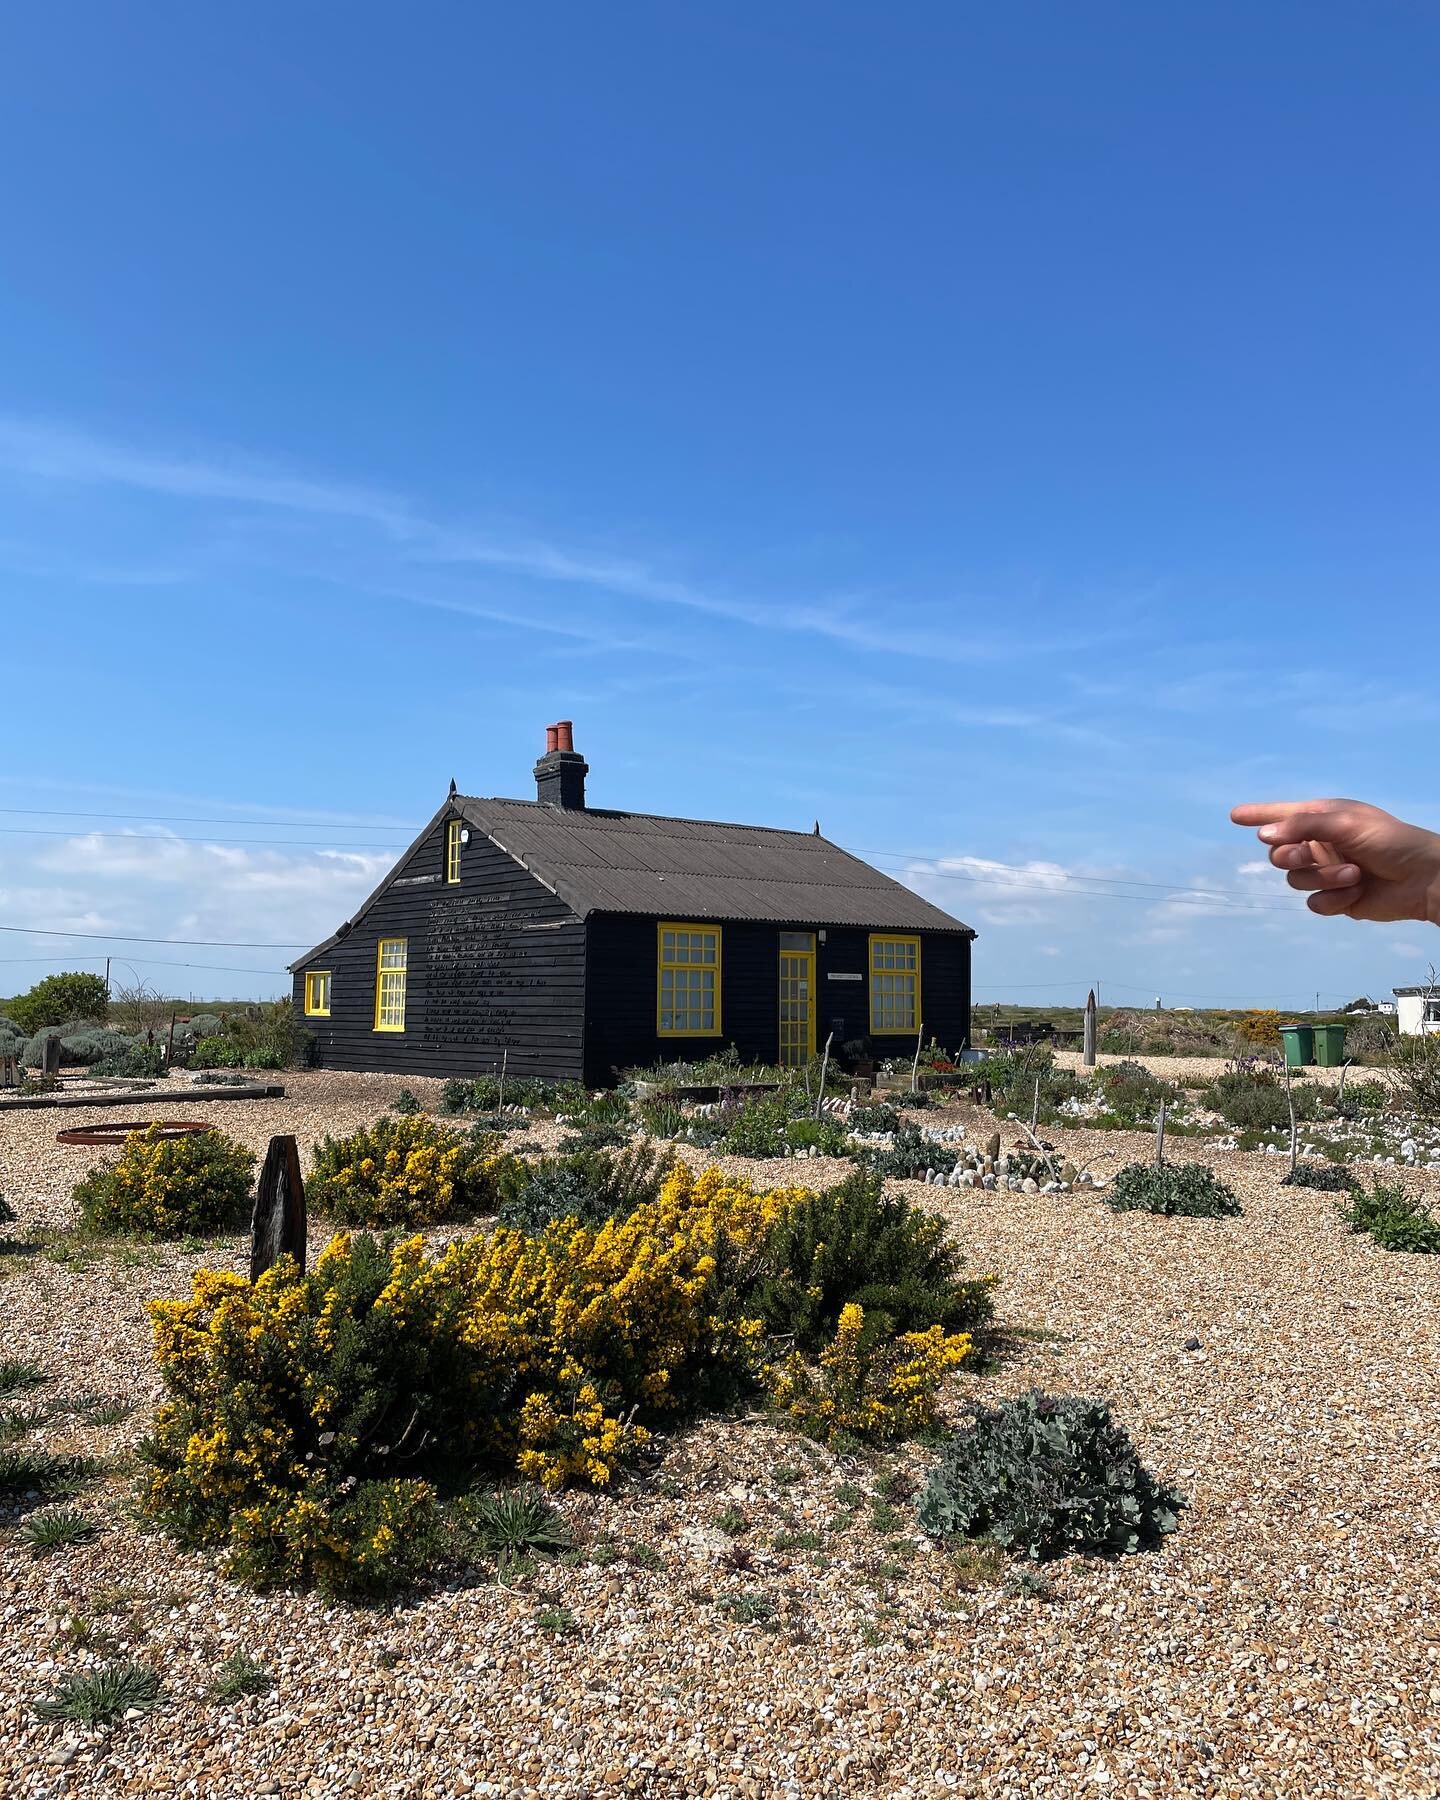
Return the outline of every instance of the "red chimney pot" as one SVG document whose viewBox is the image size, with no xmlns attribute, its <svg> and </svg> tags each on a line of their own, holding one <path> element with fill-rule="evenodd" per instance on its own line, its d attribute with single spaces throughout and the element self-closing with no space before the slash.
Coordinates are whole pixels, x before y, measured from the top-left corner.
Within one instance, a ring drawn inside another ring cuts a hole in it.
<svg viewBox="0 0 1440 1800">
<path fill-rule="evenodd" d="M 559 736 L 558 725 L 551 725 L 546 727 L 546 754 L 555 752 L 559 746 L 558 740 Z"/>
<path fill-rule="evenodd" d="M 567 720 L 558 721 L 554 729 L 557 735 L 556 749 L 565 752 L 573 752 L 573 726 L 571 721 Z"/>
</svg>

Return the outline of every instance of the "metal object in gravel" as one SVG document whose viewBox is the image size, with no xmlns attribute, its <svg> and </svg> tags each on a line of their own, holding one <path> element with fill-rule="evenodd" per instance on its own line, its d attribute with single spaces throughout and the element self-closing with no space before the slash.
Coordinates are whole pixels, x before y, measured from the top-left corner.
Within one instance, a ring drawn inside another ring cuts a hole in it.
<svg viewBox="0 0 1440 1800">
<path fill-rule="evenodd" d="M 64 1144 L 85 1146 L 122 1145 L 132 1133 L 158 1126 L 160 1139 L 172 1139 L 214 1130 L 213 1124 L 206 1122 L 166 1120 L 138 1120 L 73 1127 L 56 1133 L 56 1142 Z"/>
</svg>

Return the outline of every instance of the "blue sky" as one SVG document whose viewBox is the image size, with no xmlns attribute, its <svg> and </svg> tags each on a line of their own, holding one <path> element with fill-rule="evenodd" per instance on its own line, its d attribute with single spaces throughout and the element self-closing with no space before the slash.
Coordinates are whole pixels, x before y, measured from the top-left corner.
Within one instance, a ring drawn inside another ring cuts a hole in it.
<svg viewBox="0 0 1440 1800">
<path fill-rule="evenodd" d="M 572 716 L 597 804 L 824 828 L 976 925 L 979 998 L 1152 1000 L 1295 1004 L 1423 978 L 1429 932 L 1312 920 L 1224 819 L 1234 799 L 1351 791 L 1438 827 L 1436 657 L 1440 16 L 1406 6 L 858 5 L 144 8 L 79 1 L 11 16 L 0 92 L 0 571 L 10 747 L 0 769 L 0 923 L 111 935 L 115 942 L 0 935 L 0 994 L 92 953 L 182 994 L 275 992 L 286 952 L 120 943 L 142 937 L 306 946 L 344 917 L 447 788 L 526 795 L 546 722 Z"/>
</svg>

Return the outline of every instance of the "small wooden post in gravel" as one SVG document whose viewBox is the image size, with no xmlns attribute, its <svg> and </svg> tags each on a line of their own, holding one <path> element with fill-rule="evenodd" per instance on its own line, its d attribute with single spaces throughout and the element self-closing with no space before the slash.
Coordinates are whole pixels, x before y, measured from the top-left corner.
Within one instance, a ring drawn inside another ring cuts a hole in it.
<svg viewBox="0 0 1440 1800">
<path fill-rule="evenodd" d="M 1164 1169 L 1164 1141 L 1166 1122 L 1166 1100 L 1162 1097 L 1159 1104 L 1156 1132 L 1155 1165 L 1156 1170 Z"/>
<path fill-rule="evenodd" d="M 828 1068 L 834 1034 L 833 1029 L 827 1036 L 818 1081 L 818 1091 L 815 1096 L 813 1118 L 818 1121 L 821 1116 L 823 1106 Z"/>
<path fill-rule="evenodd" d="M 58 1077 L 61 1052 L 61 1041 L 59 1035 L 51 1035 L 42 1039 L 40 1073 L 45 1077 Z"/>
<path fill-rule="evenodd" d="M 1097 1004 L 1093 987 L 1089 992 L 1084 1014 L 1083 1063 L 1086 1068 L 1096 1067 L 1097 1053 Z"/>
<path fill-rule="evenodd" d="M 253 1282 L 287 1253 L 294 1257 L 303 1273 L 306 1262 L 307 1228 L 306 1203 L 297 1140 L 293 1135 L 271 1137 L 258 1182 L 252 1222 L 252 1245 L 250 1278 Z"/>
</svg>

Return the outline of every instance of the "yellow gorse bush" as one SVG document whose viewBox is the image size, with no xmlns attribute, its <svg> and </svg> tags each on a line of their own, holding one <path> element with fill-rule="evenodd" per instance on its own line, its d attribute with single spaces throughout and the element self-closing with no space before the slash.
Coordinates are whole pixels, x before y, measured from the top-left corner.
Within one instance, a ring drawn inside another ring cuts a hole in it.
<svg viewBox="0 0 1440 1800">
<path fill-rule="evenodd" d="M 747 1183 L 677 1165 L 653 1203 L 593 1228 L 564 1219 L 534 1234 L 501 1228 L 428 1254 L 420 1236 L 386 1247 L 367 1237 L 335 1236 L 306 1276 L 287 1260 L 252 1283 L 231 1272 L 198 1271 L 189 1298 L 152 1303 L 156 1350 L 169 1393 L 156 1418 L 144 1504 L 188 1542 L 227 1544 L 236 1571 L 255 1580 L 317 1579 L 333 1587 L 365 1587 L 385 1557 L 425 1538 L 436 1498 L 423 1475 L 508 1467 L 552 1489 L 575 1481 L 602 1485 L 643 1448 L 657 1422 L 763 1385 L 772 1348 L 745 1306 L 772 1226 L 810 1194 L 796 1187 L 755 1192 Z M 778 1403 L 807 1429 L 889 1437 L 931 1417 L 940 1381 L 968 1350 L 968 1337 L 914 1332 L 879 1352 L 859 1353 L 860 1308 L 849 1308 L 815 1379 L 792 1357 L 773 1380 Z"/>
<path fill-rule="evenodd" d="M 438 1224 L 460 1209 L 483 1210 L 489 1202 L 501 1139 L 492 1135 L 474 1139 L 419 1113 L 383 1118 L 344 1139 L 324 1138 L 315 1150 L 313 1172 L 306 1188 L 312 1205 L 343 1223 L 364 1226 L 400 1225 L 414 1228 Z"/>
<path fill-rule="evenodd" d="M 113 1164 L 96 1166 L 73 1191 L 83 1222 L 89 1229 L 165 1237 L 232 1227 L 244 1211 L 250 1191 L 254 1154 L 215 1129 L 176 1138 L 163 1138 L 159 1122 L 127 1136 L 120 1156 Z"/>
<path fill-rule="evenodd" d="M 809 1435 L 831 1440 L 842 1434 L 878 1441 L 891 1441 L 935 1424 L 939 1393 L 947 1375 L 971 1353 L 972 1341 L 967 1333 L 948 1334 L 938 1325 L 867 1346 L 864 1341 L 864 1311 L 852 1302 L 843 1307 L 833 1342 L 821 1352 L 817 1371 L 794 1353 L 770 1371 L 768 1387 L 778 1408 Z"/>
</svg>

